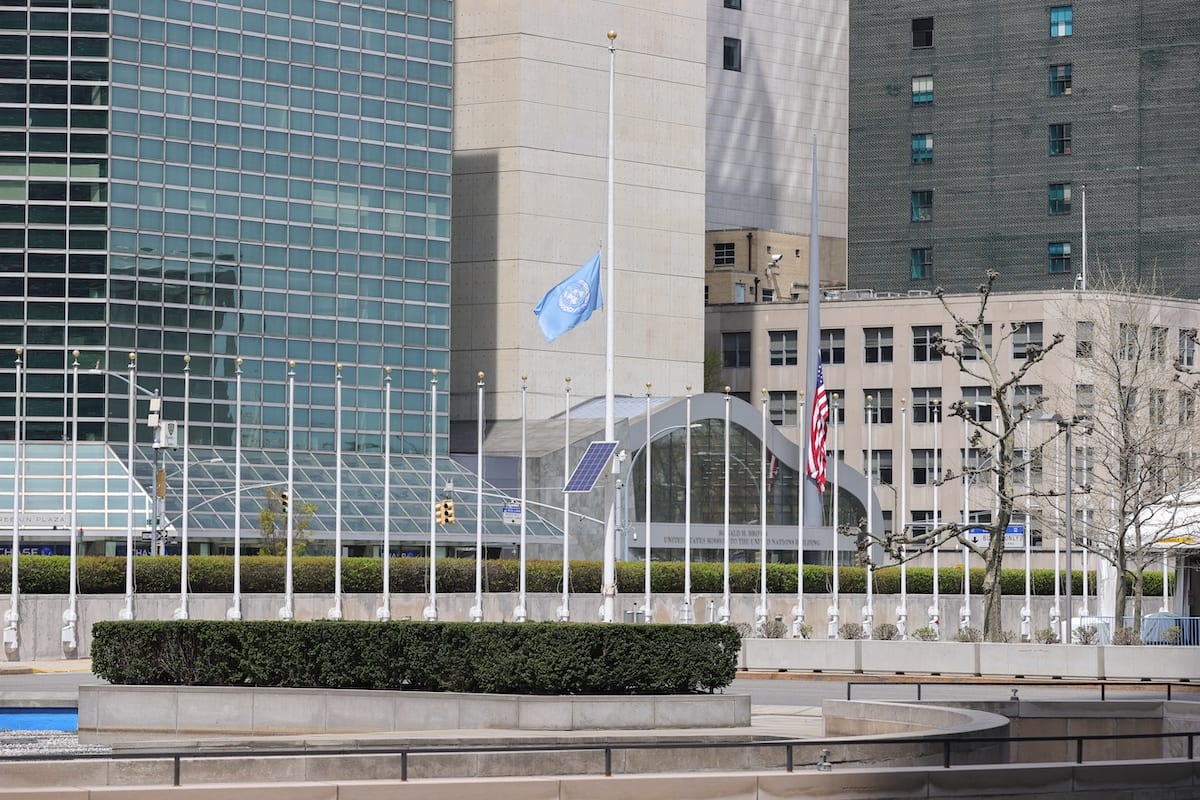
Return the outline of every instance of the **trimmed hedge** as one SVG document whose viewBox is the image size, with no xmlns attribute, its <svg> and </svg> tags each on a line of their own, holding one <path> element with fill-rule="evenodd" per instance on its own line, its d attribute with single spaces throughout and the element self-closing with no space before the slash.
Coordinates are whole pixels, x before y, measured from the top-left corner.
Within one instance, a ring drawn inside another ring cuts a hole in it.
<svg viewBox="0 0 1200 800">
<path fill-rule="evenodd" d="M 737 627 L 725 625 L 625 625 L 541 623 L 335 622 L 120 621 L 95 623 L 91 648 L 93 673 L 115 684 L 351 688 L 554 695 L 596 694 L 601 695 L 679 694 L 720 689 L 733 682 L 741 640 Z"/>
<path fill-rule="evenodd" d="M 31 594 L 66 594 L 69 586 L 69 556 L 22 556 L 19 563 L 21 591 Z M 77 588 L 81 594 L 123 594 L 125 583 L 125 557 L 80 557 Z M 179 556 L 135 556 L 134 583 L 139 593 L 178 593 L 181 562 Z M 228 594 L 233 591 L 232 556 L 190 556 L 189 561 L 189 590 L 199 593 Z M 245 556 L 240 560 L 243 593 L 283 593 L 286 560 L 277 556 Z M 330 556 L 304 556 L 293 560 L 293 587 L 297 593 L 330 593 L 334 585 L 334 558 Z M 377 558 L 342 558 L 343 591 L 379 594 L 382 590 L 382 561 Z M 428 589 L 428 560 L 424 558 L 391 558 L 390 591 L 397 593 L 425 593 Z M 455 593 L 474 592 L 475 560 L 442 558 L 438 560 L 438 591 Z M 562 592 L 561 560 L 529 560 L 526 566 L 527 591 L 537 593 Z M 519 561 L 493 560 L 484 563 L 483 586 L 485 592 L 517 592 L 519 581 Z M 683 593 L 684 571 L 682 562 L 651 562 L 651 585 L 655 593 Z M 602 565 L 597 561 L 571 561 L 571 592 L 600 593 Z M 723 565 L 712 562 L 692 563 L 692 592 L 701 593 L 721 592 L 723 588 Z M 767 586 L 772 595 L 797 592 L 796 564 L 768 563 Z M 761 568 L 758 564 L 730 564 L 730 588 L 733 593 L 758 593 Z M 634 594 L 643 592 L 644 562 L 618 562 L 616 572 L 618 592 Z M 804 591 L 824 594 L 832 590 L 832 572 L 829 566 L 804 565 Z M 839 591 L 849 594 L 865 593 L 866 571 L 860 567 L 839 568 Z M 907 568 L 908 592 L 915 594 L 932 594 L 933 570 L 927 567 Z M 874 591 L 883 594 L 900 593 L 900 567 L 876 569 Z M 962 593 L 962 567 L 939 567 L 939 591 L 948 594 Z M 1031 590 L 1034 595 L 1054 595 L 1054 570 L 1038 569 L 1031 572 Z M 1024 595 L 1024 569 L 1006 569 L 1001 572 L 1002 594 Z M 1161 572 L 1147 571 L 1144 575 L 1144 596 L 1156 596 L 1162 593 Z M 0 594 L 11 591 L 11 556 L 0 556 Z M 972 593 L 982 593 L 983 568 L 970 569 Z M 1081 596 L 1083 572 L 1073 571 L 1073 595 Z M 1095 594 L 1095 573 L 1089 572 L 1089 592 Z M 1168 575 L 1168 591 L 1174 591 L 1174 573 Z"/>
</svg>

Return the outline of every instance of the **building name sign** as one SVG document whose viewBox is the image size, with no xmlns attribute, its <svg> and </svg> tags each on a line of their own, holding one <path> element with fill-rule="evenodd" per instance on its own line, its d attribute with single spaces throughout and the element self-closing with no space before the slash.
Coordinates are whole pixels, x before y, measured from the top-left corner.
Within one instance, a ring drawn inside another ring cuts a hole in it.
<svg viewBox="0 0 1200 800">
<path fill-rule="evenodd" d="M 19 516 L 19 527 L 25 529 L 54 529 L 67 528 L 69 524 L 69 515 L 64 512 L 22 512 Z M 0 530 L 7 528 L 11 529 L 13 522 L 13 514 L 9 512 L 0 512 Z"/>
</svg>

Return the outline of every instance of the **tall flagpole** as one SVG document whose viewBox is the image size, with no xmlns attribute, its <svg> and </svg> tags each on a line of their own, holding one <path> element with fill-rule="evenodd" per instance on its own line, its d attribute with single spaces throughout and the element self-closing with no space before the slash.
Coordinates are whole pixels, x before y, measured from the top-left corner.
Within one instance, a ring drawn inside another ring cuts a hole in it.
<svg viewBox="0 0 1200 800">
<path fill-rule="evenodd" d="M 806 398 L 805 393 L 802 389 L 799 394 L 798 437 L 798 471 L 797 558 L 797 583 L 796 606 L 792 609 L 793 619 L 792 635 L 795 639 L 803 636 L 803 628 L 805 620 L 804 607 L 804 543 L 806 472 L 805 456 L 808 418 L 806 412 Z"/>
<path fill-rule="evenodd" d="M 1082 250 L 1081 255 L 1081 270 L 1079 280 L 1079 288 L 1085 292 L 1087 289 L 1087 238 L 1086 215 L 1086 185 L 1081 183 L 1081 219 L 1082 223 L 1081 230 L 1081 246 Z"/>
<path fill-rule="evenodd" d="M 645 483 L 644 565 L 644 590 L 643 619 L 647 622 L 653 621 L 651 605 L 652 598 L 651 591 L 651 518 L 652 502 L 651 419 L 651 382 L 646 382 L 646 441 L 644 449 Z"/>
<path fill-rule="evenodd" d="M 482 622 L 484 617 L 482 605 L 482 579 L 484 554 L 483 535 L 483 445 L 485 420 L 484 401 L 485 373 L 480 370 L 477 374 L 477 457 L 476 508 L 476 545 L 475 568 L 475 595 L 474 604 L 469 613 L 471 622 Z"/>
<path fill-rule="evenodd" d="M 833 392 L 830 419 L 833 426 L 833 453 L 832 508 L 832 549 L 831 553 L 832 569 L 832 601 L 829 607 L 828 638 L 839 639 L 840 599 L 839 570 L 839 460 L 839 393 Z"/>
<path fill-rule="evenodd" d="M 610 30 L 608 34 L 610 59 L 609 80 L 607 180 L 607 263 L 605 307 L 606 311 L 606 369 L 605 436 L 607 441 L 615 441 L 614 394 L 614 225 L 614 106 L 615 84 L 615 46 L 616 32 Z M 605 622 L 614 622 L 616 617 L 616 543 L 615 522 L 616 500 L 615 481 L 620 462 L 613 458 L 606 489 L 607 494 L 603 562 L 601 619 Z"/>
<path fill-rule="evenodd" d="M 760 473 L 761 477 L 760 492 L 760 604 L 757 612 L 756 630 L 760 635 L 765 629 L 768 611 L 767 572 L 767 448 L 766 442 L 768 426 L 767 408 L 768 400 L 768 393 L 765 387 L 761 389 L 761 443 L 760 454 L 761 462 Z"/>
<path fill-rule="evenodd" d="M 569 621 L 570 617 L 569 600 L 570 571 L 569 560 L 569 503 L 570 493 L 563 491 L 563 545 L 562 568 L 562 594 L 561 605 L 557 613 L 558 621 Z M 565 381 L 564 442 L 564 476 L 570 476 L 570 388 L 571 378 L 566 376 Z"/>
<path fill-rule="evenodd" d="M 520 528 L 519 551 L 518 602 L 513 614 L 514 621 L 520 623 L 525 622 L 527 618 L 526 597 L 526 571 L 527 559 L 526 546 L 527 524 L 527 382 L 527 375 L 521 375 L 521 428 L 519 489 L 520 495 Z"/>
<path fill-rule="evenodd" d="M 423 611 L 423 616 L 426 621 L 437 621 L 436 594 L 436 567 L 437 549 L 436 540 L 438 503 L 437 496 L 437 380 L 438 370 L 433 368 L 430 383 L 430 493 L 429 497 L 430 507 L 429 529 L 430 535 L 429 558 L 429 592 L 427 604 Z"/>
<path fill-rule="evenodd" d="M 386 621 L 390 619 L 391 596 L 390 591 L 390 521 L 391 485 L 391 367 L 385 367 L 384 390 L 383 459 L 384 483 L 383 489 L 382 550 L 382 595 L 381 604 L 376 613 L 377 620 Z"/>
<path fill-rule="evenodd" d="M 17 650 L 19 645 L 19 555 L 20 549 L 19 518 L 20 510 L 19 505 L 21 476 L 20 472 L 22 439 L 22 364 L 21 360 L 22 348 L 18 347 L 16 351 L 15 372 L 14 441 L 14 466 L 11 564 L 10 607 L 5 616 L 4 646 L 6 650 L 13 651 Z M 130 496 L 130 508 L 132 508 L 132 490 Z M 130 464 L 130 474 L 132 477 L 132 458 Z"/>
<path fill-rule="evenodd" d="M 243 361 L 240 357 L 235 360 L 235 408 L 234 477 L 235 481 L 234 492 L 234 565 L 232 606 L 227 610 L 226 616 L 227 620 L 241 620 L 241 528 L 242 524 L 241 503 L 241 467 L 242 463 L 241 444 L 242 382 L 242 365 Z"/>
<path fill-rule="evenodd" d="M 932 412 L 927 409 L 926 414 L 932 413 L 934 423 L 933 436 L 933 490 L 932 527 L 935 532 L 939 525 L 939 474 L 940 462 L 939 435 L 941 426 L 940 407 L 940 400 L 935 398 L 932 402 Z M 928 609 L 929 625 L 932 629 L 936 638 L 940 640 L 939 575 L 939 545 L 935 534 L 932 549 L 932 600 Z"/>
<path fill-rule="evenodd" d="M 729 578 L 730 560 L 730 435 L 731 388 L 728 384 L 724 388 L 724 430 L 723 443 L 724 447 L 723 474 L 723 585 L 722 605 L 718 613 L 718 622 L 725 624 L 730 623 L 730 582 Z"/>
<path fill-rule="evenodd" d="M 80 351 L 76 348 L 73 352 L 72 374 L 73 378 L 72 388 L 71 479 L 71 506 L 69 530 L 70 536 L 70 547 L 69 590 L 68 607 L 63 616 L 63 649 L 69 651 L 75 651 L 77 647 L 76 625 L 78 617 L 77 609 L 78 548 L 79 544 L 78 531 L 78 404 L 79 398 L 78 375 Z"/>
<path fill-rule="evenodd" d="M 342 364 L 338 363 L 336 367 L 335 384 L 335 491 L 334 592 L 334 605 L 327 613 L 327 617 L 332 620 L 342 620 L 342 580 L 341 576 L 342 558 L 342 397 L 343 378 L 342 373 Z M 436 424 L 436 409 L 433 417 Z M 433 435 L 436 442 L 436 427 Z"/>
<path fill-rule="evenodd" d="M 684 595 L 678 621 L 685 624 L 694 622 L 694 615 L 691 600 L 691 498 L 692 489 L 691 427 L 691 385 L 686 387 L 685 411 L 685 470 L 684 547 Z"/>
<path fill-rule="evenodd" d="M 287 472 L 285 493 L 287 500 L 283 505 L 283 513 L 286 530 L 285 571 L 285 590 L 284 605 L 279 612 L 279 618 L 286 621 L 294 618 L 293 566 L 294 548 L 294 535 L 292 521 L 292 503 L 296 502 L 293 496 L 294 480 L 294 431 L 295 423 L 294 405 L 295 369 L 296 363 L 294 359 L 288 361 L 287 384 Z"/>
<path fill-rule="evenodd" d="M 128 466 L 128 495 L 124 606 L 118 615 L 121 620 L 134 620 L 133 594 L 134 592 L 133 545 L 134 512 L 133 507 L 135 492 L 134 461 L 136 454 L 135 446 L 136 402 L 136 352 L 130 352 L 128 365 L 129 375 Z M 16 584 L 14 571 L 14 590 Z M 14 565 L 16 560 L 14 552 Z"/>
<path fill-rule="evenodd" d="M 820 348 L 820 304 L 821 298 L 819 240 L 819 213 L 817 140 L 814 134 L 812 141 L 811 167 L 812 171 L 810 205 L 808 314 L 805 377 L 806 395 L 812 403 L 816 403 L 816 377 Z M 822 495 L 815 480 L 805 480 L 806 468 L 806 458 L 801 456 L 801 481 L 804 497 L 801 508 L 805 517 L 802 524 L 812 528 L 824 527 L 824 507 Z M 811 441 L 812 429 L 802 431 L 800 442 Z"/>
<path fill-rule="evenodd" d="M 866 603 L 863 609 L 863 617 L 864 639 L 871 639 L 873 635 L 873 566 L 871 560 L 871 549 L 874 531 L 873 526 L 874 475 L 875 469 L 873 454 L 873 416 L 877 412 L 873 396 L 866 396 L 867 414 L 866 505 L 866 521 L 867 543 L 865 573 L 866 571 Z"/>
<path fill-rule="evenodd" d="M 189 568 L 188 564 L 189 534 L 189 514 L 190 492 L 189 480 L 190 382 L 190 355 L 184 355 L 184 393 L 182 423 L 183 459 L 182 474 L 181 513 L 181 536 L 180 605 L 174 615 L 176 619 L 189 619 L 188 599 L 189 589 L 188 584 Z"/>
<path fill-rule="evenodd" d="M 907 455 L 907 426 L 906 417 L 907 407 L 906 398 L 900 398 L 900 466 L 901 488 L 899 499 L 898 519 L 893 521 L 893 530 L 899 529 L 899 539 L 903 542 L 906 537 L 907 502 L 908 480 L 906 461 Z M 900 604 L 897 608 L 897 624 L 899 639 L 907 640 L 907 606 L 908 602 L 907 581 L 907 547 L 901 543 L 900 560 L 901 592 Z"/>
</svg>

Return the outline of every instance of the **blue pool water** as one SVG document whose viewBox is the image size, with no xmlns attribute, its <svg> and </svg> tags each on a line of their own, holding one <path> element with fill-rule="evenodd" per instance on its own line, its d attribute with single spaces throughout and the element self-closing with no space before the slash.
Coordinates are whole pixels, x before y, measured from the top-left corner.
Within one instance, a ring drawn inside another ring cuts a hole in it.
<svg viewBox="0 0 1200 800">
<path fill-rule="evenodd" d="M 78 711 L 74 708 L 0 708 L 0 731 L 11 730 L 61 731 L 74 732 L 78 730 Z"/>
</svg>

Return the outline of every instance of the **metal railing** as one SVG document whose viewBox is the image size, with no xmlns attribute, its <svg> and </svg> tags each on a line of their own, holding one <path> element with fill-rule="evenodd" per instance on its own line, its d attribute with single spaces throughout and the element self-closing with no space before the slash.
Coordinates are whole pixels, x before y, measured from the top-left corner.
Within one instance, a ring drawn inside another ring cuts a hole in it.
<svg viewBox="0 0 1200 800">
<path fill-rule="evenodd" d="M 1157 691 L 1165 691 L 1166 700 L 1171 701 L 1175 693 L 1193 694 L 1200 693 L 1200 683 L 1177 681 L 1166 681 L 1146 680 L 1141 681 L 1051 680 L 1024 679 L 1008 680 L 982 680 L 973 678 L 968 680 L 971 687 L 999 687 L 1012 688 L 1014 692 L 1013 700 L 1021 699 L 1015 693 L 1022 687 L 1047 687 L 1061 689 L 1098 690 L 1099 700 L 1106 701 L 1111 690 L 1136 691 L 1140 694 Z M 875 681 L 847 681 L 846 686 L 846 700 L 853 700 L 854 687 L 871 687 L 878 689 L 885 687 L 894 690 L 911 687 L 915 689 L 915 701 L 923 701 L 923 687 L 933 687 L 944 688 L 948 686 L 961 688 L 961 683 L 944 679 L 939 680 Z"/>
<path fill-rule="evenodd" d="M 603 755 L 603 775 L 613 776 L 613 754 L 634 751 L 710 750 L 744 749 L 784 751 L 783 769 L 789 773 L 796 771 L 796 750 L 815 750 L 818 759 L 811 762 L 812 769 L 827 771 L 838 763 L 828 761 L 831 746 L 849 746 L 887 749 L 902 746 L 922 745 L 941 751 L 941 769 L 956 766 L 954 755 L 956 748 L 965 751 L 957 766 L 982 766 L 1014 763 L 1009 760 L 982 761 L 980 757 L 988 751 L 980 745 L 998 745 L 995 751 L 1007 754 L 1012 745 L 1039 743 L 1074 743 L 1074 764 L 1084 764 L 1086 743 L 1149 740 L 1164 742 L 1182 739 L 1186 742 L 1186 760 L 1195 760 L 1195 740 L 1200 731 L 1179 732 L 1053 736 L 963 737 L 932 736 L 879 739 L 847 738 L 827 738 L 804 740 L 766 740 L 727 742 L 664 742 L 510 745 L 481 746 L 381 747 L 222 750 L 218 752 L 182 751 L 176 750 L 113 754 L 38 755 L 34 754 L 0 756 L 0 763 L 36 761 L 66 762 L 104 760 L 137 761 L 172 759 L 173 765 L 173 785 L 181 787 L 181 767 L 184 760 L 245 758 L 252 759 L 310 756 L 398 756 L 400 760 L 400 781 L 409 781 L 409 760 L 416 756 L 581 752 L 595 752 Z M 666 767 L 638 774 L 664 773 L 676 770 Z M 1095 760 L 1112 761 L 1111 752 Z M 448 777 L 443 769 L 438 771 L 438 778 Z M 1048 765 L 1057 762 L 1030 762 Z M 766 767 L 742 768 L 760 770 Z M 265 775 L 261 782 L 271 781 Z"/>
</svg>

